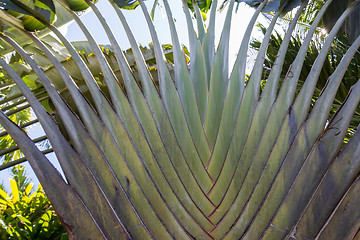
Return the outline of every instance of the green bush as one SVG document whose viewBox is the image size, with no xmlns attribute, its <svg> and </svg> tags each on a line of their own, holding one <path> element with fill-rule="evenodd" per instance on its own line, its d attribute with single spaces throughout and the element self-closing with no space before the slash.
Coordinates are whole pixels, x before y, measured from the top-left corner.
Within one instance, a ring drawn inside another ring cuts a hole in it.
<svg viewBox="0 0 360 240">
<path fill-rule="evenodd" d="M 28 239 L 68 239 L 67 235 L 58 218 L 53 208 L 45 194 L 40 184 L 35 192 L 32 183 L 28 183 L 28 180 L 25 175 L 23 167 L 17 166 L 18 170 L 15 170 L 16 174 L 14 174 L 12 179 L 10 179 L 11 193 L 9 194 L 0 188 L 0 239 L 19 239 L 23 240 Z"/>
</svg>

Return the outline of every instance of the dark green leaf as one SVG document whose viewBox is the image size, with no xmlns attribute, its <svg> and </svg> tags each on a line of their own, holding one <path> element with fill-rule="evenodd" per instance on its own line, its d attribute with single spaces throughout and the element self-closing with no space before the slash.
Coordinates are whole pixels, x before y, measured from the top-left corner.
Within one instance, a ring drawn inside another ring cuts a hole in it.
<svg viewBox="0 0 360 240">
<path fill-rule="evenodd" d="M 30 15 L 29 12 L 26 11 L 20 7 L 15 4 L 10 1 L 12 0 L 2 0 L 0 3 L 0 8 L 4 9 L 5 10 L 10 10 L 15 12 L 22 13 L 28 15 Z"/>
<path fill-rule="evenodd" d="M 51 11 L 54 11 L 52 12 L 56 13 L 55 6 L 53 0 L 38 0 L 43 3 L 51 9 Z"/>
<path fill-rule="evenodd" d="M 121 8 L 131 10 L 136 8 L 139 4 L 138 0 L 114 0 L 115 3 Z"/>
<path fill-rule="evenodd" d="M 32 31 L 44 29 L 45 25 L 40 22 L 40 21 L 35 18 L 40 17 L 42 20 L 51 24 L 55 21 L 55 14 L 54 9 L 55 11 L 54 5 L 50 4 L 49 6 L 45 4 L 39 0 L 31 1 L 30 2 L 26 1 L 11 0 L 11 5 L 9 6 L 13 9 L 8 9 L 7 11 L 14 16 L 22 20 L 24 26 L 26 30 Z M 11 7 L 15 4 L 18 8 Z M 5 0 L 8 1 L 10 0 Z"/>
</svg>

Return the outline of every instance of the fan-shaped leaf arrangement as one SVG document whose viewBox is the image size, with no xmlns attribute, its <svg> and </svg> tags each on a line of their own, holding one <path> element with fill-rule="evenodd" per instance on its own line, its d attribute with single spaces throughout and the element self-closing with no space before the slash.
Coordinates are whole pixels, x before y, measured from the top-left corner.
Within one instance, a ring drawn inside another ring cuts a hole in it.
<svg viewBox="0 0 360 240">
<path fill-rule="evenodd" d="M 65 138 L 54 120 L 44 109 L 14 70 L 0 57 L 0 65 L 16 83 L 32 107 L 44 129 L 66 176 L 66 183 L 45 157 L 25 134 L 1 112 L 0 121 L 20 147 L 35 171 L 47 194 L 72 237 L 79 239 L 324 239 L 358 239 L 360 222 L 360 186 L 357 178 L 360 171 L 360 135 L 358 131 L 344 147 L 343 141 L 347 128 L 360 99 L 360 82 L 353 86 L 346 100 L 330 121 L 328 117 L 335 95 L 348 65 L 360 45 L 360 37 L 356 39 L 328 81 L 322 93 L 310 111 L 313 93 L 326 55 L 337 33 L 358 1 L 353 1 L 336 22 L 311 69 L 300 93 L 295 94 L 303 62 L 314 32 L 331 0 L 327 1 L 317 16 L 285 78 L 280 78 L 285 56 L 296 21 L 305 5 L 305 1 L 290 24 L 264 88 L 260 92 L 260 87 L 264 58 L 272 31 L 285 5 L 276 13 L 266 32 L 249 79 L 245 76 L 246 60 L 251 32 L 258 16 L 268 1 L 261 2 L 249 24 L 239 50 L 235 64 L 230 72 L 228 64 L 230 24 L 235 0 L 230 1 L 219 45 L 216 50 L 214 44 L 215 20 L 217 1 L 213 1 L 208 27 L 206 31 L 201 18 L 197 18 L 197 32 L 195 32 L 188 8 L 184 8 L 189 30 L 190 63 L 186 61 L 178 39 L 168 2 L 164 0 L 173 42 L 173 75 L 169 70 L 152 22 L 143 1 L 139 1 L 151 33 L 157 65 L 159 84 L 155 85 L 142 55 L 121 11 L 115 3 L 111 2 L 123 24 L 132 47 L 138 73 L 136 79 L 108 25 L 94 4 L 85 0 L 98 17 L 109 37 L 125 86 L 121 88 L 119 82 L 98 45 L 66 1 L 58 2 L 79 25 L 87 37 L 101 69 L 111 100 L 107 99 L 98 86 L 95 78 L 71 44 L 36 11 L 27 10 L 61 40 L 79 69 L 92 97 L 92 104 L 83 96 L 70 75 L 41 40 L 23 29 L 20 23 L 2 10 L 0 18 L 29 37 L 49 59 L 57 70 L 77 107 L 71 110 L 50 82 L 49 78 L 32 58 L 4 32 L 0 34 L 0 38 L 15 49 L 33 69 L 53 102 L 69 137 Z M 195 11 L 199 17 L 200 9 L 194 4 Z"/>
</svg>

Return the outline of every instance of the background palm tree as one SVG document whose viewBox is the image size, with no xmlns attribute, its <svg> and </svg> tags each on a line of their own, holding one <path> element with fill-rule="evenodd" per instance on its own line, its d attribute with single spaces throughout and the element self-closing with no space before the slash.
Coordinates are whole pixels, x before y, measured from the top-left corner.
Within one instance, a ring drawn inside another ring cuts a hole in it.
<svg viewBox="0 0 360 240">
<path fill-rule="evenodd" d="M 31 67 L 46 90 L 60 118 L 54 121 L 5 59 L 0 57 L 1 67 L 17 85 L 29 102 L 41 123 L 65 173 L 66 182 L 25 134 L 1 112 L 0 121 L 16 142 L 32 166 L 71 238 L 116 239 L 289 239 L 357 239 L 359 235 L 359 196 L 360 148 L 358 131 L 344 147 L 343 140 L 360 99 L 360 86 L 357 81 L 342 105 L 329 122 L 328 116 L 339 86 L 349 64 L 360 45 L 360 37 L 356 38 L 332 74 L 315 104 L 311 104 L 319 75 L 333 41 L 343 24 L 359 5 L 357 1 L 351 1 L 333 27 L 305 80 L 299 93 L 296 92 L 304 60 L 316 28 L 332 1 L 328 0 L 318 13 L 286 75 L 281 78 L 283 65 L 294 28 L 307 2 L 302 3 L 284 38 L 264 87 L 260 92 L 263 73 L 264 59 L 272 31 L 279 16 L 299 5 L 299 1 L 246 1 L 257 8 L 245 34 L 233 69 L 229 73 L 228 54 L 230 25 L 235 0 L 230 1 L 219 46 L 215 50 L 214 33 L 217 1 L 213 2 L 208 26 L 206 30 L 200 17 L 196 18 L 198 28 L 195 33 L 188 8 L 183 8 L 188 21 L 190 62 L 186 61 L 178 39 L 168 2 L 164 1 L 172 37 L 173 60 L 171 73 L 145 5 L 140 1 L 152 37 L 159 83 L 155 84 L 142 54 L 118 6 L 136 6 L 135 0 L 111 2 L 124 26 L 131 45 L 139 75 L 134 74 L 111 32 L 92 2 L 59 1 L 59 6 L 41 1 L 25 4 L 16 0 L 12 0 L 0 17 L 5 24 L 0 38 L 18 52 Z M 108 93 L 104 92 L 97 76 L 92 73 L 72 45 L 51 24 L 56 6 L 64 8 L 83 30 L 97 59 Z M 78 67 L 92 98 L 84 96 L 70 73 L 36 36 L 24 30 L 24 23 L 27 30 L 45 26 L 56 34 Z M 76 4 L 89 5 L 96 13 L 108 34 L 124 84 L 114 72 L 109 61 L 73 11 L 78 9 Z M 32 40 L 55 67 L 67 88 L 75 105 L 70 108 L 51 83 L 52 78 L 6 33 L 14 29 Z M 256 61 L 249 79 L 245 77 L 246 59 L 251 32 L 261 11 L 276 11 L 260 46 Z M 28 23 L 18 20 L 28 16 L 35 16 Z M 13 14 L 19 18 L 14 18 L 9 10 L 20 12 L 26 15 Z M 200 9 L 194 4 L 195 15 L 200 16 Z M 57 123 L 64 126 L 66 134 L 58 128 Z"/>
<path fill-rule="evenodd" d="M 343 34 L 337 37 L 329 51 L 328 55 L 324 63 L 318 79 L 313 98 L 313 103 L 315 103 L 322 90 L 326 84 L 328 79 L 337 67 L 341 61 L 341 60 L 351 45 L 347 35 Z M 351 61 L 340 85 L 337 93 L 329 116 L 329 120 L 334 115 L 341 105 L 346 99 L 351 87 L 356 83 L 359 78 L 359 74 L 358 70 L 360 53 L 356 53 Z M 312 64 L 318 56 L 324 41 L 321 36 L 319 36 L 311 42 L 309 49 L 304 60 L 304 64 L 299 78 L 298 93 L 301 89 L 302 85 L 306 79 L 308 74 L 311 70 Z M 272 35 L 269 44 L 264 65 L 265 69 L 263 79 L 267 79 L 271 69 L 277 57 L 277 53 L 283 40 L 283 36 L 278 33 Z M 301 34 L 297 34 L 292 38 L 286 55 L 283 69 L 281 75 L 281 79 L 285 79 L 287 72 L 286 72 L 294 60 L 301 46 L 302 42 Z M 358 107 L 354 114 L 348 130 L 349 134 L 348 137 L 351 137 L 356 130 L 359 123 L 359 109 Z M 252 48 L 258 51 L 261 44 L 261 40 L 254 39 L 250 44 Z M 258 26 L 265 35 L 266 29 L 263 25 Z"/>
</svg>

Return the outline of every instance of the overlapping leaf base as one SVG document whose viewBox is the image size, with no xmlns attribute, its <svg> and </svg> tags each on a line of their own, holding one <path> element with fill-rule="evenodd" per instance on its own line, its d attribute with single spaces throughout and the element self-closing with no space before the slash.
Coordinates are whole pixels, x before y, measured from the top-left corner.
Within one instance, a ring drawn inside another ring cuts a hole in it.
<svg viewBox="0 0 360 240">
<path fill-rule="evenodd" d="M 326 55 L 339 29 L 358 1 L 348 7 L 330 32 L 300 92 L 295 95 L 304 59 L 313 34 L 331 0 L 327 1 L 310 28 L 294 61 L 287 71 L 285 79 L 280 78 L 286 52 L 297 20 L 306 4 L 301 5 L 284 38 L 276 60 L 264 87 L 260 90 L 264 59 L 271 34 L 281 11 L 276 13 L 266 32 L 249 79 L 245 77 L 246 60 L 251 32 L 267 0 L 259 5 L 245 33 L 234 67 L 230 73 L 228 63 L 230 24 L 235 0 L 230 1 L 219 45 L 215 50 L 215 20 L 217 1 L 213 1 L 208 27 L 206 31 L 201 17 L 197 18 L 197 34 L 194 29 L 191 17 L 184 0 L 184 10 L 189 28 L 190 62 L 186 61 L 175 28 L 168 2 L 164 0 L 172 38 L 173 62 L 170 72 L 161 46 L 144 3 L 140 1 L 152 37 L 159 83 L 155 84 L 142 54 L 118 6 L 111 2 L 124 26 L 131 45 L 137 69 L 134 73 L 106 22 L 94 4 L 85 0 L 98 17 L 107 33 L 122 76 L 114 73 L 114 64 L 104 54 L 80 20 L 68 7 L 65 1 L 58 1 L 84 32 L 97 59 L 108 92 L 104 95 L 98 86 L 99 80 L 89 69 L 74 47 L 53 27 L 40 18 L 41 22 L 57 35 L 78 67 L 91 95 L 91 104 L 80 92 L 70 73 L 44 44 L 32 34 L 25 31 L 13 20 L 8 23 L 31 39 L 49 59 L 61 77 L 75 105 L 70 109 L 44 72 L 24 50 L 5 34 L 1 33 L 0 38 L 14 48 L 31 67 L 49 94 L 69 138 L 65 138 L 50 115 L 46 112 L 14 70 L 0 57 L 0 65 L 16 83 L 29 102 L 46 132 L 66 176 L 67 184 L 26 135 L 1 113 L 0 122 L 12 136 L 31 164 L 45 190 L 72 237 L 80 239 L 250 239 L 355 239 L 359 236 L 360 216 L 360 193 L 358 177 L 360 170 L 360 134 L 358 130 L 344 147 L 343 140 L 350 122 L 360 100 L 360 82 L 355 84 L 341 107 L 332 119 L 328 119 L 333 100 L 347 67 L 360 45 L 360 36 L 353 44 L 329 79 L 322 93 L 310 110 L 314 90 Z M 293 3 L 281 1 L 281 10 L 293 7 Z M 200 16 L 200 9 L 194 4 L 195 14 Z"/>
</svg>

